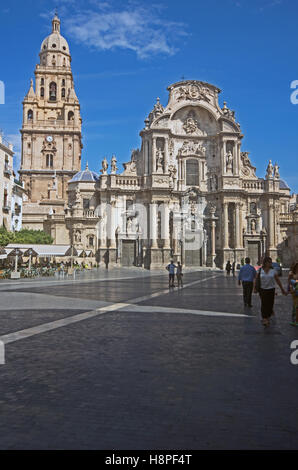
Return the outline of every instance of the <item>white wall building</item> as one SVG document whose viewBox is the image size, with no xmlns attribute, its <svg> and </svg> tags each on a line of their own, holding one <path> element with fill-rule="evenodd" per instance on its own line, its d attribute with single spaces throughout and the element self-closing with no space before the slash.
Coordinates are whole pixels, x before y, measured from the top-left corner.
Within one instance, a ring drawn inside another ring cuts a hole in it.
<svg viewBox="0 0 298 470">
<path fill-rule="evenodd" d="M 11 226 L 11 213 L 12 195 L 12 191 L 14 183 L 13 166 L 13 146 L 4 140 L 0 134 L 0 227 L 6 227 L 7 230 L 10 230 Z"/>
</svg>

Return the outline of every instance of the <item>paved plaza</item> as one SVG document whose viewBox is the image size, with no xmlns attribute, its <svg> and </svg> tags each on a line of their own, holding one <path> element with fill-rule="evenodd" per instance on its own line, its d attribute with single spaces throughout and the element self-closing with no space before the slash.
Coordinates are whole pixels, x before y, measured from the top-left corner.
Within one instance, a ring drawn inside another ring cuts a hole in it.
<svg viewBox="0 0 298 470">
<path fill-rule="evenodd" d="M 290 363 L 290 343 L 298 337 L 298 330 L 290 326 L 291 297 L 276 296 L 276 318 L 268 330 L 260 324 L 258 296 L 253 296 L 253 309 L 243 308 L 242 291 L 235 278 L 227 276 L 220 271 L 204 270 L 186 271 L 184 277 L 185 288 L 169 290 L 167 271 L 147 271 L 137 268 L 100 269 L 71 278 L 54 278 L 16 281 L 0 280 L 0 338 L 5 344 L 5 364 L 0 366 L 0 404 L 1 414 L 0 449 L 293 449 L 297 448 L 298 417 L 297 402 L 298 367 Z"/>
</svg>

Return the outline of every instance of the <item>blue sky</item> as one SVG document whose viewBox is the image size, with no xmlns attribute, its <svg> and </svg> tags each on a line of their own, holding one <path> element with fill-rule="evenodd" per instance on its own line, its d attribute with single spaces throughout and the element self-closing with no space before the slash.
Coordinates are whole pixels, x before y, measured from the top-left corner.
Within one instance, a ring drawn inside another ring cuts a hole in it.
<svg viewBox="0 0 298 470">
<path fill-rule="evenodd" d="M 17 151 L 16 162 L 19 161 L 19 131 L 22 119 L 22 100 L 28 89 L 38 57 L 41 42 L 51 31 L 50 21 L 56 6 L 62 23 L 61 32 L 69 42 L 71 53 L 76 92 L 80 100 L 83 123 L 83 165 L 88 161 L 92 170 L 99 171 L 104 155 L 109 159 L 114 152 L 120 162 L 129 161 L 131 149 L 140 146 L 139 132 L 143 127 L 145 118 L 151 110 L 158 95 L 163 105 L 167 103 L 167 86 L 183 78 L 202 80 L 216 85 L 221 89 L 220 104 L 225 100 L 230 108 L 234 109 L 244 135 L 242 150 L 249 151 L 252 162 L 257 168 L 257 175 L 263 177 L 269 158 L 280 165 L 280 172 L 293 191 L 298 192 L 298 105 L 292 105 L 290 83 L 298 78 L 298 30 L 297 26 L 298 2 L 294 0 L 200 0 L 145 2 L 138 1 L 60 0 L 11 0 L 0 4 L 1 23 L 0 38 L 2 43 L 0 78 L 6 84 L 6 103 L 0 106 L 0 126 L 6 138 L 14 142 Z"/>
</svg>

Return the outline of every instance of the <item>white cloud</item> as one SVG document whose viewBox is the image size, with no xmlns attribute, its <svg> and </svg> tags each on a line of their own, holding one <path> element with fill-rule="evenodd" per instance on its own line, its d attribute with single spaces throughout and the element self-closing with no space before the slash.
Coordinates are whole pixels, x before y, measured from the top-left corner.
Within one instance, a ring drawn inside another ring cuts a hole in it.
<svg viewBox="0 0 298 470">
<path fill-rule="evenodd" d="M 145 7 L 138 5 L 129 5 L 124 8 L 115 10 L 109 9 L 106 3 L 100 2 L 99 4 L 94 0 L 97 9 L 78 12 L 71 17 L 68 16 L 64 22 L 67 35 L 80 43 L 99 50 L 127 49 L 135 52 L 139 58 L 143 59 L 153 55 L 160 54 L 173 55 L 177 50 L 176 43 L 180 36 L 187 36 L 185 24 L 161 19 L 159 10 L 155 7 Z"/>
</svg>

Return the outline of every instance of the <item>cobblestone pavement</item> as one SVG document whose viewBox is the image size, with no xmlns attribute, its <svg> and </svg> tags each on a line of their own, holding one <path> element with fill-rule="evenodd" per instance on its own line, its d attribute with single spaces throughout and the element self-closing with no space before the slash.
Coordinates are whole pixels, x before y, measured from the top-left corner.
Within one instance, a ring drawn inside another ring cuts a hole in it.
<svg viewBox="0 0 298 470">
<path fill-rule="evenodd" d="M 277 295 L 275 307 L 276 317 L 271 327 L 265 330 L 260 323 L 258 297 L 253 296 L 254 309 L 243 309 L 241 290 L 234 279 L 225 277 L 221 272 L 186 272 L 183 283 L 191 285 L 179 291 L 167 289 L 167 275 L 162 272 L 150 273 L 139 270 L 114 270 L 108 273 L 94 272 L 75 281 L 62 280 L 53 284 L 53 280 L 0 283 L 0 336 L 106 307 L 113 309 L 94 317 L 21 340 L 6 344 L 6 364 L 0 366 L 0 410 L 1 414 L 0 449 L 285 449 L 297 449 L 298 414 L 297 403 L 298 367 L 290 364 L 290 342 L 298 337 L 298 330 L 289 325 L 291 298 Z M 143 296 L 147 297 L 142 301 L 133 301 Z"/>
</svg>

